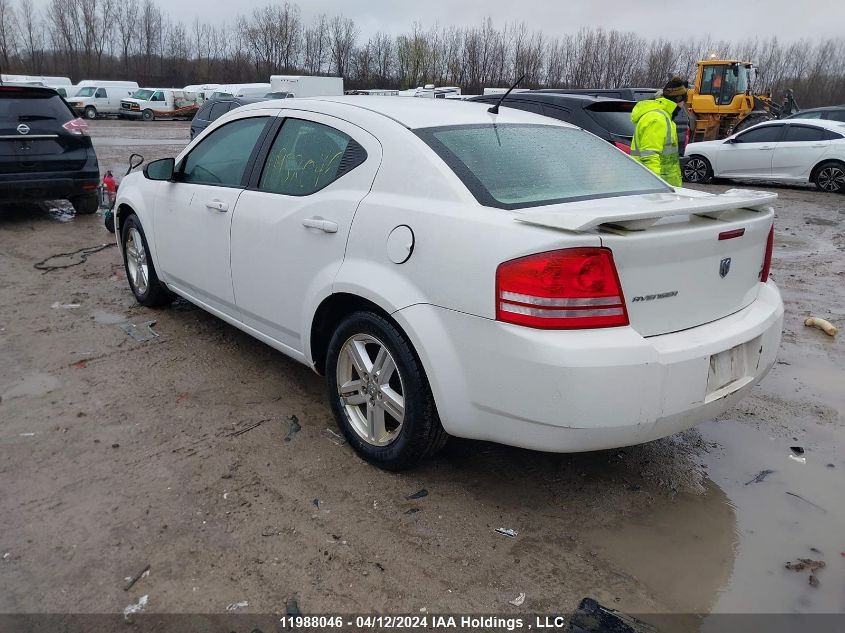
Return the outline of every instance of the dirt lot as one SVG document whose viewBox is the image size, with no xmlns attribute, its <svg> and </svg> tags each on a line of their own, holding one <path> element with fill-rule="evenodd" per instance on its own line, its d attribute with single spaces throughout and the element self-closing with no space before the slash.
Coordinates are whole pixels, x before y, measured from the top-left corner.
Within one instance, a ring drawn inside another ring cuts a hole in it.
<svg viewBox="0 0 845 633">
<path fill-rule="evenodd" d="M 284 612 L 286 600 L 295 596 L 304 612 L 538 613 L 570 610 L 585 596 L 633 613 L 845 612 L 845 445 L 845 354 L 842 333 L 835 340 L 802 324 L 807 314 L 819 315 L 845 327 L 845 198 L 804 189 L 756 186 L 778 192 L 774 277 L 784 293 L 787 312 L 781 358 L 770 375 L 735 412 L 680 436 L 629 449 L 576 455 L 550 455 L 476 442 L 452 441 L 442 455 L 409 474 L 387 474 L 367 465 L 326 431 L 335 428 L 319 376 L 186 302 L 158 312 L 136 305 L 114 247 L 92 254 L 82 265 L 43 273 L 32 266 L 53 255 L 113 241 L 98 216 L 76 218 L 61 205 L 3 207 L 0 215 L 0 612 L 114 613 L 147 594 L 151 613 L 217 613 L 242 600 L 248 613 Z M 101 165 L 122 175 L 129 151 L 139 151 L 148 159 L 175 154 L 187 140 L 187 123 L 102 123 L 92 125 Z M 825 560 L 815 588 L 807 574 L 784 569 L 784 562 L 801 558 Z M 154 321 L 155 339 L 137 343 L 118 325 Z M 148 566 L 151 573 L 124 592 L 123 580 Z M 790 459 L 790 446 L 803 446 L 806 464 Z M 514 539 L 495 533 L 498 526 L 518 530 Z M 290 434 L 289 416 L 296 416 L 302 429 Z M 74 263 L 76 256 L 49 260 L 50 265 Z M 522 607 L 508 604 L 520 593 L 527 594 Z M 427 497 L 406 499 L 423 488 Z"/>
</svg>

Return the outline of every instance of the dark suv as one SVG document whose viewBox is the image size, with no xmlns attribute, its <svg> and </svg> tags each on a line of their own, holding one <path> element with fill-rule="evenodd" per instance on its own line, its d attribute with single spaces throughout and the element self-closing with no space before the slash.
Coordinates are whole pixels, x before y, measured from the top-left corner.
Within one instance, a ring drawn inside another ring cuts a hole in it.
<svg viewBox="0 0 845 633">
<path fill-rule="evenodd" d="M 582 94 L 564 94 L 540 91 L 526 91 L 511 94 L 502 102 L 502 106 L 524 110 L 568 122 L 596 135 L 609 142 L 629 154 L 635 127 L 631 120 L 631 112 L 636 102 L 631 101 L 605 98 Z M 467 100 L 493 104 L 498 101 L 501 95 L 486 95 L 479 97 L 473 97 Z"/>
<path fill-rule="evenodd" d="M 228 96 L 207 100 L 197 112 L 191 122 L 190 135 L 190 139 L 192 140 L 214 121 L 231 110 L 241 106 L 270 99 L 271 97 L 258 98 L 236 97 Z"/>
<path fill-rule="evenodd" d="M 0 197 L 1 201 L 68 199 L 78 214 L 93 214 L 98 208 L 99 165 L 88 131 L 88 123 L 76 117 L 68 105 L 54 89 L 37 86 L 0 85 Z"/>
</svg>

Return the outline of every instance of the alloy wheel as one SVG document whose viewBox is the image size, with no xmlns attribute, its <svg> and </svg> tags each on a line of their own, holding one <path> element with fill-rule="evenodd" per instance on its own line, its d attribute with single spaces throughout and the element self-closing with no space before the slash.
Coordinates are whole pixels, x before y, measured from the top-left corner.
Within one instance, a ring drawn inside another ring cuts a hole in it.
<svg viewBox="0 0 845 633">
<path fill-rule="evenodd" d="M 405 403 L 403 381 L 393 356 L 382 341 L 368 334 L 358 334 L 349 338 L 342 346 L 336 367 L 337 391 L 345 414 L 356 434 L 370 445 L 382 447 L 390 444 L 399 437 L 405 417 Z"/>
<path fill-rule="evenodd" d="M 134 227 L 130 227 L 129 234 L 125 246 L 127 267 L 129 274 L 130 281 L 139 295 L 144 295 L 147 291 L 149 283 L 149 266 L 146 252 L 140 232 Z"/>
<path fill-rule="evenodd" d="M 845 171 L 839 167 L 833 166 L 823 168 L 820 172 L 817 179 L 820 188 L 825 191 L 836 192 L 842 191 L 845 187 Z"/>
<path fill-rule="evenodd" d="M 691 182 L 702 182 L 706 177 L 708 169 L 704 160 L 699 158 L 691 158 L 686 165 L 684 170 L 687 180 Z"/>
</svg>

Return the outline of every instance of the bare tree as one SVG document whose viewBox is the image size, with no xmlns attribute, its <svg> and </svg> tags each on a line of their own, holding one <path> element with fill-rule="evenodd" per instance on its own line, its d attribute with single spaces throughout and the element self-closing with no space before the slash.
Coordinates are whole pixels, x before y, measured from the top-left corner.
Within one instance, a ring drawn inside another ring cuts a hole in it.
<svg viewBox="0 0 845 633">
<path fill-rule="evenodd" d="M 43 11 L 37 11 L 32 0 L 0 0 L 0 64 L 4 72 L 71 75 L 76 80 L 85 76 L 122 77 L 148 83 L 265 81 L 272 72 L 342 75 L 348 87 L 412 87 L 429 83 L 461 86 L 466 92 L 478 93 L 487 86 L 507 86 L 524 73 L 526 86 L 575 87 L 660 86 L 673 73 L 695 81 L 696 62 L 710 56 L 754 62 L 758 70 L 754 91 L 770 91 L 778 101 L 788 87 L 794 89 L 804 107 L 845 101 L 845 38 L 784 41 L 754 37 L 722 42 L 706 36 L 678 41 L 645 38 L 631 32 L 586 28 L 571 33 L 531 30 L 523 23 L 496 25 L 490 16 L 467 28 L 417 24 L 398 34 L 378 33 L 361 43 L 355 23 L 341 15 L 321 15 L 306 22 L 296 1 L 274 0 L 226 24 L 209 24 L 198 18 L 188 25 L 169 17 L 157 0 L 48 0 Z"/>
<path fill-rule="evenodd" d="M 350 57 L 356 41 L 358 31 L 353 21 L 340 15 L 336 15 L 329 22 L 329 43 L 334 72 L 338 76 L 344 76 L 349 63 Z"/>
</svg>

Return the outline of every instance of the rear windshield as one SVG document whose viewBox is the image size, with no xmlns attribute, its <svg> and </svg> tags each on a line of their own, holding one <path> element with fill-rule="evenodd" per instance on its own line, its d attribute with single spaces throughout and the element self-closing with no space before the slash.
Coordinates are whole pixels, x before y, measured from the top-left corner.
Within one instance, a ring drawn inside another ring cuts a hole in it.
<svg viewBox="0 0 845 633">
<path fill-rule="evenodd" d="M 587 107 L 586 111 L 591 118 L 602 127 L 607 130 L 612 134 L 627 137 L 633 137 L 635 127 L 631 119 L 631 114 L 634 104 L 633 102 L 625 103 L 616 102 L 606 103 L 598 102 Z"/>
<path fill-rule="evenodd" d="M 533 124 L 477 124 L 422 129 L 415 131 L 451 168 L 482 205 L 507 209 L 513 209 L 586 199 L 671 191 L 664 182 L 605 141 L 580 129 Z"/>
<path fill-rule="evenodd" d="M 63 123 L 72 120 L 75 116 L 59 95 L 44 91 L 36 91 L 5 89 L 0 91 L 0 121 L 5 123 L 53 119 Z"/>
</svg>

